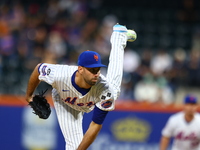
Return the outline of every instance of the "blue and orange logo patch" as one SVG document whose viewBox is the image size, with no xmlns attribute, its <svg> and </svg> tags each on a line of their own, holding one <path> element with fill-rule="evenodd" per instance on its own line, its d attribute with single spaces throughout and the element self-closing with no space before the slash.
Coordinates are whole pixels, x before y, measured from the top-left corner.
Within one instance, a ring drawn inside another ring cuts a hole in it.
<svg viewBox="0 0 200 150">
<path fill-rule="evenodd" d="M 101 105 L 103 108 L 107 108 L 111 107 L 112 103 L 112 100 L 105 100 L 107 101 L 103 101 L 101 104 Z"/>
</svg>

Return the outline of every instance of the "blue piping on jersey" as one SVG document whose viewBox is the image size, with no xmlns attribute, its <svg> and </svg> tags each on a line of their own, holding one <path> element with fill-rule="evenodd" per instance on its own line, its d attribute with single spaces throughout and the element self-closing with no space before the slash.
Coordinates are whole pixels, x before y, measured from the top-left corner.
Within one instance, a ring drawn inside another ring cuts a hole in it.
<svg viewBox="0 0 200 150">
<path fill-rule="evenodd" d="M 40 74 L 39 70 L 40 68 L 43 63 L 41 63 L 38 68 L 38 73 Z"/>
</svg>

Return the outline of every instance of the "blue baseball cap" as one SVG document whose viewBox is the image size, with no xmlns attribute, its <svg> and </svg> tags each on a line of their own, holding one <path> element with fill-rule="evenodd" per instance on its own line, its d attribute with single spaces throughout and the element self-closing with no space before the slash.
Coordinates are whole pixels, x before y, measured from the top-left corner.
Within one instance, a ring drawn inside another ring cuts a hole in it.
<svg viewBox="0 0 200 150">
<path fill-rule="evenodd" d="M 197 102 L 197 98 L 196 97 L 191 95 L 187 95 L 184 100 L 184 103 L 187 104 L 196 104 Z"/>
<path fill-rule="evenodd" d="M 88 51 L 85 51 L 79 55 L 78 62 L 78 66 L 80 66 L 88 68 L 104 67 L 108 67 L 107 66 L 102 64 L 101 62 L 101 58 L 99 54 L 97 52 L 86 50 Z"/>
</svg>

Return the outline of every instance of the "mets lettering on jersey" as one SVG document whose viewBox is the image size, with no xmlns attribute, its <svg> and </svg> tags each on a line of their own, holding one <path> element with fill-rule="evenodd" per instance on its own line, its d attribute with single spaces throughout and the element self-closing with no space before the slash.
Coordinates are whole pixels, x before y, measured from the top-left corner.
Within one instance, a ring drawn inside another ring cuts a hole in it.
<svg viewBox="0 0 200 150">
<path fill-rule="evenodd" d="M 182 142 L 190 141 L 191 142 L 191 146 L 190 144 L 191 148 L 197 147 L 199 145 L 200 141 L 197 136 L 196 133 L 192 132 L 188 134 L 186 134 L 182 131 L 183 132 L 178 133 L 175 138 L 177 140 L 184 141 Z"/>
<path fill-rule="evenodd" d="M 73 97 L 67 97 L 65 100 L 61 99 L 66 103 L 68 103 L 73 105 L 84 106 L 90 107 L 94 105 L 94 102 L 90 101 L 92 102 L 82 103 L 78 103 L 76 102 L 77 98 L 78 97 L 71 98 Z"/>
</svg>

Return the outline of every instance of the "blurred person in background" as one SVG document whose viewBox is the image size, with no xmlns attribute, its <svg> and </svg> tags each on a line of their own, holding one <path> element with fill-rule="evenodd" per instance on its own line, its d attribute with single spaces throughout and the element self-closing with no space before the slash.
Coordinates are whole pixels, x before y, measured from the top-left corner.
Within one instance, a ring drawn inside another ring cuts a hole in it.
<svg viewBox="0 0 200 150">
<path fill-rule="evenodd" d="M 67 54 L 67 47 L 66 43 L 63 38 L 62 38 L 60 33 L 56 31 L 53 31 L 49 33 L 49 35 L 46 46 L 46 51 L 47 55 L 46 56 L 50 55 L 54 57 L 53 58 L 51 57 L 53 59 L 49 59 L 49 61 L 45 61 L 45 62 L 52 63 L 63 63 L 64 56 L 68 55 Z"/>
<path fill-rule="evenodd" d="M 172 65 L 172 60 L 173 60 L 172 58 L 166 50 L 162 49 L 161 49 L 152 57 L 150 66 L 152 71 L 153 71 L 153 75 L 154 73 L 157 77 L 158 74 L 158 76 L 163 74 L 165 72 L 171 69 Z"/>
<path fill-rule="evenodd" d="M 169 146 L 171 138 L 173 138 L 172 150 L 199 150 L 200 148 L 200 115 L 198 112 L 197 114 L 198 102 L 197 97 L 196 97 L 192 95 L 187 95 L 184 99 L 184 106 L 183 111 L 177 113 L 171 116 L 168 120 L 165 126 L 162 131 L 162 135 L 160 143 L 160 150 L 166 150 Z"/>
<path fill-rule="evenodd" d="M 189 54 L 189 57 L 186 64 L 187 74 L 187 80 L 188 86 L 193 87 L 199 87 L 200 83 L 200 77 L 199 79 L 200 73 L 200 51 L 197 49 L 193 49 L 195 50 L 191 50 Z"/>
<path fill-rule="evenodd" d="M 184 86 L 188 83 L 186 83 L 187 72 L 186 67 L 186 63 L 187 55 L 185 49 L 179 48 L 178 48 L 174 51 L 173 56 L 173 61 L 172 66 L 170 70 L 165 73 L 167 74 L 165 74 L 168 81 L 169 81 L 169 85 L 173 92 L 175 94 L 178 88 L 182 86 Z"/>
<path fill-rule="evenodd" d="M 135 73 L 140 64 L 140 57 L 138 53 L 133 50 L 129 48 L 127 48 L 126 50 L 125 48 L 123 68 L 124 76 L 123 76 L 121 92 L 119 99 L 124 100 L 134 100 L 134 96 L 133 91 L 134 87 L 137 82 L 137 75 Z"/>
<path fill-rule="evenodd" d="M 138 82 L 135 86 L 135 88 L 133 92 L 134 92 L 134 96 L 136 101 L 141 102 L 154 103 L 158 101 L 159 95 L 159 89 L 157 84 L 154 79 L 153 75 L 150 73 L 146 73 L 148 74 L 144 75 L 142 80 Z"/>
</svg>

